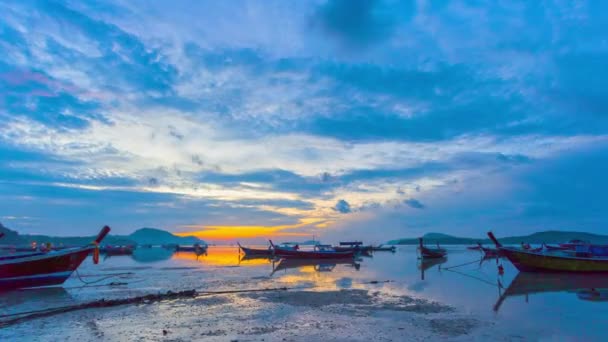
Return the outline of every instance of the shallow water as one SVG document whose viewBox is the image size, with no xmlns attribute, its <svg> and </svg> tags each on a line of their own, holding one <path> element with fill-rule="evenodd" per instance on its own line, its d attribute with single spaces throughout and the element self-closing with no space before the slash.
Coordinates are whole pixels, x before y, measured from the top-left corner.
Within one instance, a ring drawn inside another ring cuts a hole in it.
<svg viewBox="0 0 608 342">
<path fill-rule="evenodd" d="M 356 289 L 376 291 L 386 298 L 393 296 L 407 296 L 435 301 L 453 307 L 456 312 L 468 314 L 490 324 L 497 330 L 513 339 L 548 340 L 604 340 L 608 318 L 607 289 L 602 294 L 601 288 L 608 288 L 608 276 L 575 277 L 564 275 L 547 276 L 518 273 L 507 260 L 488 260 L 481 262 L 479 252 L 466 250 L 463 246 L 448 246 L 449 256 L 446 260 L 421 263 L 418 259 L 415 246 L 401 246 L 396 253 L 376 252 L 372 257 L 359 259 L 355 263 L 326 261 L 319 264 L 300 262 L 274 262 L 264 259 L 241 260 L 237 247 L 210 247 L 206 255 L 197 256 L 192 253 L 172 253 L 160 248 L 137 250 L 133 256 L 116 256 L 103 259 L 95 266 L 89 258 L 62 287 L 19 291 L 0 294 L 0 315 L 4 315 L 67 305 L 103 298 L 120 298 L 150 293 L 191 289 L 207 291 L 285 287 L 324 292 L 346 289 Z M 268 301 L 284 301 L 291 305 L 312 303 L 311 296 L 296 301 L 286 298 L 265 296 Z M 504 266 L 504 275 L 498 275 L 498 262 Z M 332 300 L 318 295 L 320 301 Z M 281 315 L 271 310 L 265 314 Z M 264 310 L 253 306 L 251 310 Z M 435 321 L 439 328 L 442 321 Z M 348 297 L 348 301 L 360 297 Z"/>
</svg>

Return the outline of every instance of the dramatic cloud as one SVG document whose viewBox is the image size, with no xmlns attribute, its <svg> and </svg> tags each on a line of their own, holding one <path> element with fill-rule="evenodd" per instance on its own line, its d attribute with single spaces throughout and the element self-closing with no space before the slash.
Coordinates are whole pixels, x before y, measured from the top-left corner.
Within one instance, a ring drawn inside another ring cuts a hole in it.
<svg viewBox="0 0 608 342">
<path fill-rule="evenodd" d="M 409 199 L 405 200 L 404 199 L 404 204 L 405 204 L 410 207 L 416 209 L 424 209 L 425 207 L 426 206 L 416 199 L 412 198 Z"/>
<path fill-rule="evenodd" d="M 336 204 L 334 208 L 337 212 L 345 214 L 345 213 L 349 213 L 351 212 L 351 208 L 350 204 L 346 201 L 342 199 L 340 199 Z"/>
<path fill-rule="evenodd" d="M 273 1 L 215 1 L 153 2 L 143 6 L 129 2 L 52 1 L 48 2 L 3 1 L 0 5 L 0 217 L 14 228 L 27 232 L 92 233 L 105 222 L 124 232 L 148 225 L 223 240 L 236 237 L 317 235 L 328 239 L 345 233 L 386 238 L 417 235 L 432 230 L 463 235 L 479 235 L 489 227 L 527 231 L 558 228 L 596 230 L 608 223 L 608 215 L 601 209 L 608 130 L 608 52 L 604 2 L 520 1 L 507 2 L 356 0 L 293 2 Z"/>
</svg>

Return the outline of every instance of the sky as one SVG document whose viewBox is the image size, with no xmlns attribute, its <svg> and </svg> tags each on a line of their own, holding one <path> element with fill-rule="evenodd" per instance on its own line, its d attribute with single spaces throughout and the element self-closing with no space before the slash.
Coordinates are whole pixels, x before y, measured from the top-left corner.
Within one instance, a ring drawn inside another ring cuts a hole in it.
<svg viewBox="0 0 608 342">
<path fill-rule="evenodd" d="M 606 232 L 608 217 L 608 1 L 411 1 L 339 0 L 317 1 L 47 1 L 9 0 L 0 2 L 0 222 L 20 232 L 59 235 L 92 235 L 106 223 L 118 234 L 127 234 L 141 227 L 156 227 L 213 241 L 259 241 L 269 238 L 285 240 L 356 238 L 376 242 L 433 232 L 479 237 L 492 228 L 499 237 L 551 229 Z"/>
</svg>

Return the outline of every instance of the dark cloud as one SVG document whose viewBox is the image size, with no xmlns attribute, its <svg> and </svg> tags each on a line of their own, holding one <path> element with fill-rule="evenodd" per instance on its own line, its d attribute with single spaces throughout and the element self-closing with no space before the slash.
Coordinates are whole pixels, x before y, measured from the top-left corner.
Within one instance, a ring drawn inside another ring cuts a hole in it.
<svg viewBox="0 0 608 342">
<path fill-rule="evenodd" d="M 321 28 L 323 33 L 328 34 L 338 39 L 342 45 L 349 47 L 353 46 L 359 47 L 380 42 L 391 38 L 394 32 L 399 20 L 403 21 L 410 16 L 413 9 L 413 1 L 402 1 L 399 6 L 389 6 L 382 1 L 372 0 L 329 0 L 318 9 L 313 20 L 313 25 L 317 25 Z"/>
<path fill-rule="evenodd" d="M 413 198 L 409 198 L 411 199 L 404 200 L 403 203 L 412 208 L 417 209 L 424 209 L 425 207 L 425 205 L 418 200 Z"/>
<path fill-rule="evenodd" d="M 342 213 L 350 213 L 351 211 L 351 207 L 349 203 L 345 200 L 344 199 L 340 199 L 336 204 L 334 208 L 335 211 Z"/>
</svg>

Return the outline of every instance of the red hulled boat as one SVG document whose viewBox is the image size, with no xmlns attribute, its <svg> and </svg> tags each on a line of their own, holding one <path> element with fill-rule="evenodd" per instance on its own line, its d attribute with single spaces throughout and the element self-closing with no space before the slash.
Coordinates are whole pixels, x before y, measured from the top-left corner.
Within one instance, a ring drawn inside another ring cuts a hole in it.
<svg viewBox="0 0 608 342">
<path fill-rule="evenodd" d="M 446 256 L 448 251 L 444 249 L 439 247 L 439 244 L 437 244 L 437 248 L 429 248 L 424 246 L 422 238 L 419 238 L 419 246 L 418 248 L 420 252 L 421 257 L 424 258 L 442 258 Z"/>
<path fill-rule="evenodd" d="M 60 285 L 77 269 L 84 260 L 98 245 L 110 231 L 109 227 L 105 226 L 92 244 L 82 247 L 66 249 L 59 251 L 27 253 L 11 255 L 0 257 L 0 291 L 22 288 L 37 287 L 55 285 Z"/>
</svg>

